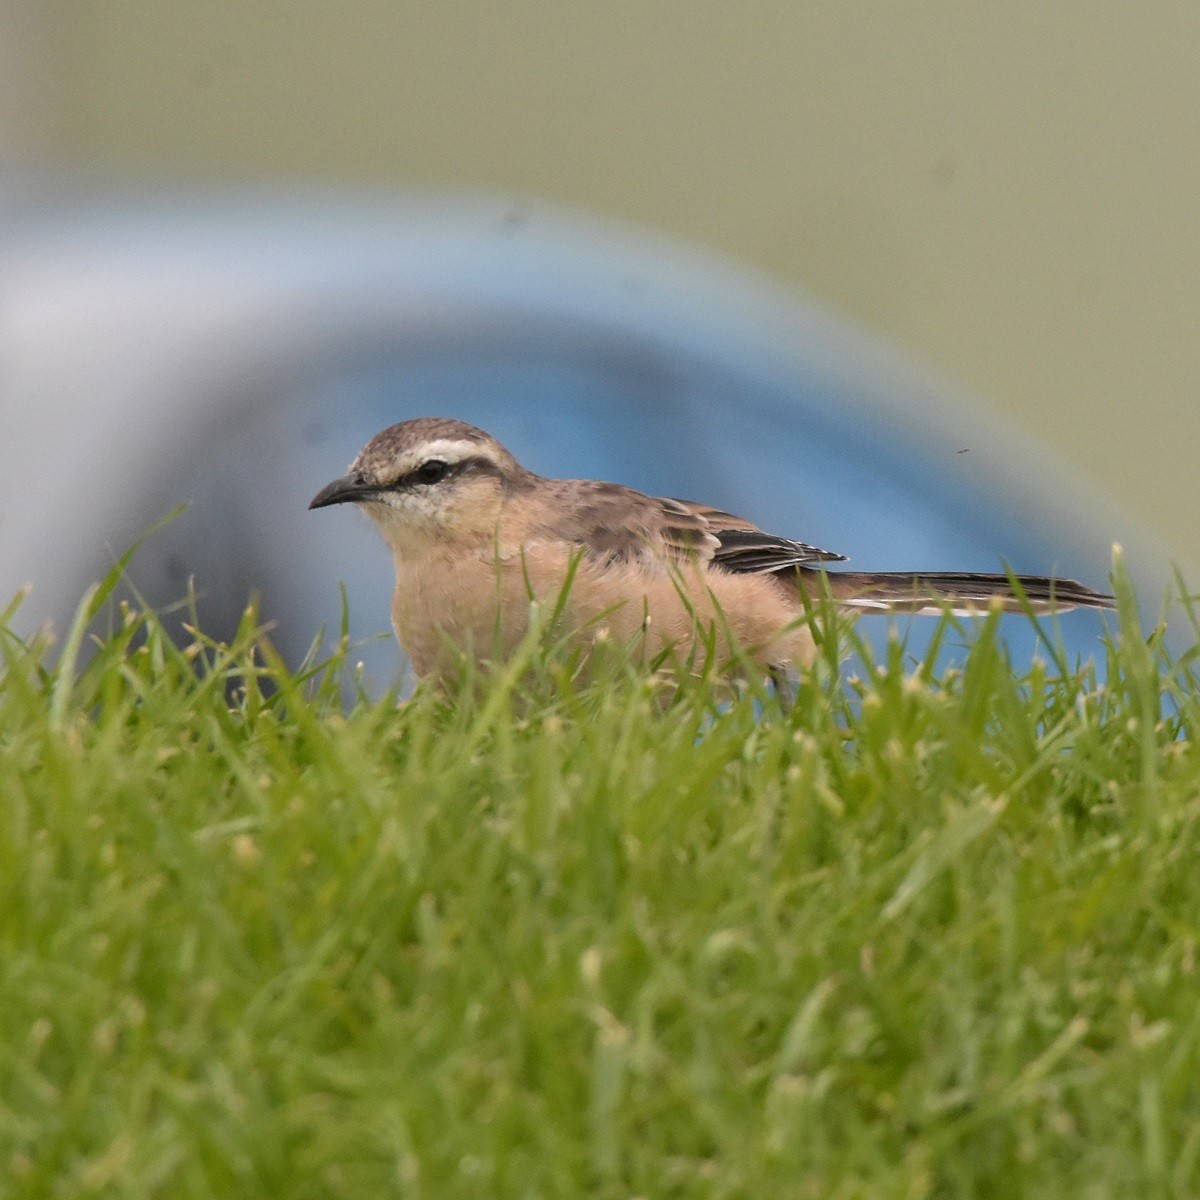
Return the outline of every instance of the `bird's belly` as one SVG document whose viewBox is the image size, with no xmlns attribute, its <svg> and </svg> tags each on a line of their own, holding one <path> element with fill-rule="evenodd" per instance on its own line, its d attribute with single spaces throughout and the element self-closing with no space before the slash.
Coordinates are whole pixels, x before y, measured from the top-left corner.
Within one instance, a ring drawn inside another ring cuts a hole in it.
<svg viewBox="0 0 1200 1200">
<path fill-rule="evenodd" d="M 803 665 L 812 659 L 813 643 L 808 629 L 796 627 L 797 607 L 774 581 L 765 576 L 735 575 L 694 565 L 671 571 L 652 563 L 607 563 L 576 557 L 568 547 L 534 544 L 506 557 L 482 556 L 398 564 L 392 614 L 395 631 L 417 674 L 444 673 L 463 654 L 480 660 L 508 656 L 529 630 L 532 612 L 559 613 L 558 633 L 625 643 L 642 658 L 657 659 L 666 654 L 686 658 L 711 646 L 722 660 L 741 654 L 763 665 Z"/>
</svg>

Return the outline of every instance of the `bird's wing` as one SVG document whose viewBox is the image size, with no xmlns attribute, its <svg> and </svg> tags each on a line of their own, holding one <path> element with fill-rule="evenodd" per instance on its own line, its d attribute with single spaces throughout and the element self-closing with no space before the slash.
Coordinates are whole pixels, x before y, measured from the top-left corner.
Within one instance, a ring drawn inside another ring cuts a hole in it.
<svg viewBox="0 0 1200 1200">
<path fill-rule="evenodd" d="M 590 554 L 608 561 L 678 562 L 703 561 L 736 573 L 769 573 L 824 561 L 842 561 L 844 556 L 765 532 L 746 520 L 706 505 L 672 498 L 652 497 L 620 485 L 580 480 L 557 481 L 553 527 L 538 532 L 553 533 L 585 549 Z"/>
<path fill-rule="evenodd" d="M 576 544 L 591 556 L 604 561 L 654 563 L 661 567 L 664 562 L 686 560 L 711 561 L 721 545 L 703 516 L 680 502 L 651 497 L 620 485 L 588 480 L 556 480 L 547 495 L 552 508 L 529 530 L 535 540 L 545 537 Z"/>
<path fill-rule="evenodd" d="M 845 561 L 845 555 L 820 549 L 812 545 L 768 533 L 747 520 L 709 506 L 683 501 L 670 501 L 684 507 L 704 522 L 719 542 L 711 561 L 729 572 L 755 574 L 776 572 L 799 566 L 825 562 Z"/>
</svg>

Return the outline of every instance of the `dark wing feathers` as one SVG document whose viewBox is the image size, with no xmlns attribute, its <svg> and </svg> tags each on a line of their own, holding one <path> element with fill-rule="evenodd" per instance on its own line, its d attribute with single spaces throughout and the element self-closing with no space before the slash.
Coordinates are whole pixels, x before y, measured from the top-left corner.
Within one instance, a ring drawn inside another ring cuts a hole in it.
<svg viewBox="0 0 1200 1200">
<path fill-rule="evenodd" d="M 554 480 L 553 487 L 555 510 L 543 527 L 532 530 L 535 535 L 565 537 L 599 559 L 611 562 L 640 560 L 660 564 L 666 559 L 711 561 L 720 544 L 705 519 L 688 506 L 677 501 L 654 498 L 617 484 L 584 480 Z"/>
<path fill-rule="evenodd" d="M 662 502 L 679 505 L 703 521 L 717 541 L 711 561 L 726 570 L 735 573 L 770 573 L 813 563 L 845 561 L 845 556 L 790 539 L 768 533 L 746 520 L 718 509 L 690 502 L 677 500 Z"/>
<path fill-rule="evenodd" d="M 651 497 L 616 484 L 579 480 L 555 481 L 561 503 L 554 528 L 597 557 L 608 561 L 686 561 L 698 559 L 735 573 L 770 573 L 821 562 L 844 561 L 844 556 L 770 534 L 742 518 L 702 504 L 671 498 Z"/>
<path fill-rule="evenodd" d="M 567 539 L 603 561 L 641 562 L 661 568 L 665 562 L 703 561 L 733 573 L 754 574 L 787 573 L 802 592 L 819 585 L 821 563 L 845 561 L 842 555 L 768 533 L 744 519 L 708 506 L 671 498 L 655 498 L 615 484 L 573 480 L 555 480 L 555 514 L 532 534 Z M 834 597 L 851 609 L 891 612 L 977 612 L 998 600 L 1007 611 L 1024 610 L 1026 601 L 1017 599 L 1008 575 L 964 572 L 837 572 L 824 577 Z M 1061 611 L 1077 606 L 1111 608 L 1113 599 L 1071 580 L 1017 575 L 1016 582 L 1034 611 Z"/>
<path fill-rule="evenodd" d="M 650 498 L 660 522 L 658 532 L 661 542 L 661 548 L 671 559 L 712 561 L 720 552 L 719 535 L 714 532 L 705 516 L 685 502 L 669 498 Z"/>
<path fill-rule="evenodd" d="M 807 544 L 768 534 L 759 530 L 722 529 L 715 531 L 720 545 L 713 558 L 714 563 L 729 571 L 737 573 L 770 573 L 813 563 L 845 561 L 845 556 L 819 549 Z"/>
</svg>

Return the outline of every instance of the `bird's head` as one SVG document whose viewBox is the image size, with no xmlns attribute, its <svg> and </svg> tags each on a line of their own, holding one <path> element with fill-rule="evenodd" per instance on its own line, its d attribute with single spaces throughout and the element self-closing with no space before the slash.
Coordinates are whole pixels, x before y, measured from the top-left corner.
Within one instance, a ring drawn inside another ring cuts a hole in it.
<svg viewBox="0 0 1200 1200">
<path fill-rule="evenodd" d="M 497 440 L 476 427 L 451 419 L 419 418 L 391 426 L 375 436 L 357 456 L 346 475 L 328 484 L 310 501 L 310 509 L 349 502 L 358 504 L 376 522 L 398 557 L 439 547 L 486 544 L 494 537 L 505 497 L 534 479 Z"/>
</svg>

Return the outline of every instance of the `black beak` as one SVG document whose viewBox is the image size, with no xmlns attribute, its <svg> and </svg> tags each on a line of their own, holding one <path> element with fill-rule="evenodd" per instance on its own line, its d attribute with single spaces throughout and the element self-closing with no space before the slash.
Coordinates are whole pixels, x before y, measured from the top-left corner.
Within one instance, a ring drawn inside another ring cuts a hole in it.
<svg viewBox="0 0 1200 1200">
<path fill-rule="evenodd" d="M 377 489 L 352 475 L 347 475 L 333 481 L 319 491 L 313 498 L 308 506 L 310 510 L 349 502 L 359 502 L 368 499 L 376 493 Z"/>
</svg>

